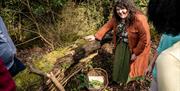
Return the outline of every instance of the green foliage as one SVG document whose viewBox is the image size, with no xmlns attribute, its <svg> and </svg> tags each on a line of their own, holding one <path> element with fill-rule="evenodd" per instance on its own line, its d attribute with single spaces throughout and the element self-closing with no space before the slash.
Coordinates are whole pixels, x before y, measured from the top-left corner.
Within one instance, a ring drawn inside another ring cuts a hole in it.
<svg viewBox="0 0 180 91">
<path fill-rule="evenodd" d="M 88 79 L 86 75 L 82 73 L 80 73 L 76 75 L 75 76 L 72 80 L 71 78 L 70 84 L 67 84 L 66 88 L 68 88 L 65 90 L 70 91 L 81 91 L 83 89 L 88 87 L 89 86 L 88 81 Z"/>
<path fill-rule="evenodd" d="M 135 3 L 138 8 L 144 12 L 144 14 L 146 14 L 148 2 L 150 0 L 135 0 Z"/>
<path fill-rule="evenodd" d="M 156 30 L 155 32 L 155 29 L 152 25 L 151 23 L 150 29 L 151 31 L 150 30 L 151 38 L 152 42 L 156 45 L 158 45 L 158 44 L 160 40 L 160 36 Z"/>
<path fill-rule="evenodd" d="M 34 5 L 33 8 L 33 13 L 37 15 L 43 15 L 46 11 L 45 7 L 42 6 L 44 5 Z"/>
<path fill-rule="evenodd" d="M 79 90 L 83 88 L 88 87 L 88 85 L 87 76 L 85 74 L 81 74 L 77 76 L 77 78 L 80 82 L 80 85 L 78 87 Z"/>
<path fill-rule="evenodd" d="M 110 1 L 108 0 L 103 1 L 99 0 L 84 2 L 83 2 L 78 5 L 75 3 L 71 1 L 65 0 L 47 0 L 43 1 L 39 0 L 22 0 L 24 1 L 18 0 L 8 0 L 4 2 L 1 3 L 6 5 L 1 9 L 0 15 L 4 18 L 4 19 L 9 30 L 12 38 L 14 40 L 16 44 L 22 48 L 23 46 L 27 48 L 26 44 L 30 46 L 29 44 L 43 44 L 47 45 L 52 48 L 61 46 L 66 45 L 86 35 L 93 34 L 95 33 L 98 28 L 102 25 L 104 18 L 103 11 L 104 11 L 103 7 L 107 7 L 108 6 Z M 108 15 L 105 16 L 106 20 L 107 20 Z"/>
<path fill-rule="evenodd" d="M 52 8 L 58 8 L 62 6 L 63 6 L 63 4 L 68 0 L 53 0 L 49 1 L 53 4 L 51 4 L 52 6 Z"/>
<path fill-rule="evenodd" d="M 91 80 L 89 84 L 91 88 L 99 88 L 103 86 L 103 82 L 96 80 L 92 80 L 92 82 Z"/>
<path fill-rule="evenodd" d="M 142 8 L 147 6 L 149 0 L 136 0 L 135 3 L 138 7 Z"/>
<path fill-rule="evenodd" d="M 83 0 L 78 3 L 78 4 L 70 0 L 15 0 L 2 0 L 0 3 L 2 5 L 0 14 L 3 18 L 10 32 L 10 34 L 12 38 L 19 48 L 23 47 L 27 48 L 27 46 L 32 47 L 41 44 L 41 46 L 47 45 L 48 46 L 52 48 L 67 45 L 78 39 L 82 38 L 82 37 L 90 34 L 94 34 L 98 28 L 102 26 L 108 19 L 111 14 L 113 6 L 113 1 L 111 0 Z M 146 7 L 149 0 L 135 0 L 136 5 L 145 12 L 146 12 Z"/>
<path fill-rule="evenodd" d="M 59 12 L 63 6 L 67 1 L 68 0 L 30 0 L 3 0 L 0 4 L 3 6 L 1 7 L 0 8 L 0 14 L 3 18 L 7 26 L 12 38 L 15 42 L 16 44 L 20 45 L 27 43 L 25 42 L 27 41 L 31 41 L 39 39 L 41 42 L 45 42 L 47 44 L 51 47 L 53 47 L 53 43 L 51 43 L 51 40 L 46 39 L 45 35 L 47 35 L 47 31 L 45 31 L 45 28 L 47 28 L 45 24 L 49 25 L 48 26 L 48 30 L 51 30 L 53 26 L 52 25 L 57 22 L 58 17 L 57 13 L 59 13 Z M 36 42 L 29 42 L 30 44 L 34 43 L 33 44 Z M 40 42 L 39 40 L 38 42 Z M 25 43 L 23 43 L 24 41 Z"/>
</svg>

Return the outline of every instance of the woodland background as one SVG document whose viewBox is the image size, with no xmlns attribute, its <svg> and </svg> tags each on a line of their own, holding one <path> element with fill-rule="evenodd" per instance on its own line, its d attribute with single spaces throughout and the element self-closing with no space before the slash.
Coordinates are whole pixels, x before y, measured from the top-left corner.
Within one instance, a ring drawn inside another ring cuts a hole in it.
<svg viewBox="0 0 180 91">
<path fill-rule="evenodd" d="M 9 33 L 16 46 L 18 50 L 17 55 L 24 63 L 29 62 L 36 66 L 38 68 L 45 72 L 49 72 L 53 67 L 57 59 L 65 55 L 69 51 L 69 47 L 75 45 L 83 45 L 84 43 L 83 37 L 94 33 L 112 16 L 112 12 L 114 0 L 0 0 L 0 15 L 4 20 L 9 31 Z M 27 69 L 17 75 L 14 79 L 16 81 L 17 89 L 19 91 L 39 91 L 42 84 L 42 77 L 30 73 L 27 67 Z M 146 8 L 149 0 L 134 0 L 134 1 L 138 8 L 142 10 L 146 15 Z M 159 38 L 159 36 L 154 29 L 151 24 L 151 32 L 152 44 L 157 45 Z M 73 86 L 72 83 L 70 87 L 71 91 L 78 91 L 87 84 L 82 84 L 78 86 Z M 73 79 L 80 80 L 83 78 L 83 74 L 80 73 Z M 70 66 L 65 63 L 61 65 L 62 70 Z"/>
</svg>

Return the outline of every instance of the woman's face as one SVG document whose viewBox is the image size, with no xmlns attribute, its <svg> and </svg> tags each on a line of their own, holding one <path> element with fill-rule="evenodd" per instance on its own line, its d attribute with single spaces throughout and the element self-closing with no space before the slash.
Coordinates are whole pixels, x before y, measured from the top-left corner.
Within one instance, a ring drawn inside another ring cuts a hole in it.
<svg viewBox="0 0 180 91">
<path fill-rule="evenodd" d="M 129 13 L 127 9 L 125 8 L 116 7 L 116 11 L 119 16 L 119 17 L 123 19 L 127 17 Z"/>
</svg>

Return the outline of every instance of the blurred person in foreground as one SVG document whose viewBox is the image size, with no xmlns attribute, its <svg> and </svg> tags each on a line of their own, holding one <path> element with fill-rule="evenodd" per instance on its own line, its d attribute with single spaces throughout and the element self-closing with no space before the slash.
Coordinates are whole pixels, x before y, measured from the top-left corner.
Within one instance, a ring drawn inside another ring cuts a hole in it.
<svg viewBox="0 0 180 91">
<path fill-rule="evenodd" d="M 0 91 L 15 91 L 16 89 L 16 87 L 11 75 L 7 69 L 6 68 L 4 64 L 3 63 L 2 59 L 0 57 Z"/>
<path fill-rule="evenodd" d="M 8 70 L 12 76 L 12 77 L 19 73 L 21 71 L 25 69 L 25 67 L 23 63 L 16 57 L 16 48 L 8 33 L 7 29 L 2 18 L 0 16 L 0 56 L 2 59 L 3 63 Z"/>
<path fill-rule="evenodd" d="M 153 80 L 151 84 L 150 90 L 153 91 L 180 91 L 180 32 L 179 28 L 180 24 L 178 12 L 179 12 L 177 9 L 177 4 L 178 4 L 177 0 L 150 0 L 149 3 L 148 8 L 148 12 L 149 20 L 152 21 L 153 24 L 156 30 L 160 34 L 162 34 L 159 45 L 156 52 L 155 56 L 151 62 L 146 73 L 146 74 L 150 75 L 153 69 Z M 155 64 L 155 67 L 152 66 Z"/>
</svg>

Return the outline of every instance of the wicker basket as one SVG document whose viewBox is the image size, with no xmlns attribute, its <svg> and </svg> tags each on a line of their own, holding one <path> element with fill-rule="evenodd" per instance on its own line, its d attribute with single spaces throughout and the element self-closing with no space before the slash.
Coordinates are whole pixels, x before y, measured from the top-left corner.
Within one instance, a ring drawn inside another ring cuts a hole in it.
<svg viewBox="0 0 180 91">
<path fill-rule="evenodd" d="M 107 72 L 103 69 L 99 68 L 94 68 L 90 70 L 87 75 L 89 80 L 89 84 L 93 77 L 93 79 L 101 80 L 102 84 L 101 86 L 97 88 L 89 86 L 91 87 L 87 88 L 91 91 L 102 91 L 107 87 L 109 82 L 108 81 L 108 76 Z"/>
</svg>

